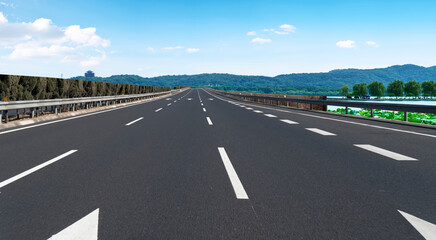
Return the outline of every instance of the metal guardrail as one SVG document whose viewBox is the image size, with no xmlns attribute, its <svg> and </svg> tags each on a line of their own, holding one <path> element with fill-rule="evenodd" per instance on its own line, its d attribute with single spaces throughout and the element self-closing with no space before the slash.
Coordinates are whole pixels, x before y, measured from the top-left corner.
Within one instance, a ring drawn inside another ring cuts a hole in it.
<svg viewBox="0 0 436 240">
<path fill-rule="evenodd" d="M 172 90 L 170 91 L 140 94 L 122 95 L 91 97 L 78 98 L 58 99 L 31 100 L 27 101 L 22 101 L 0 102 L 0 125 L 3 119 L 8 122 L 8 110 L 30 109 L 30 117 L 32 118 L 38 115 L 38 109 L 42 112 L 44 107 L 46 108 L 51 107 L 50 112 L 57 114 L 66 109 L 67 111 L 71 109 L 75 111 L 78 107 L 88 109 L 93 107 L 104 106 L 125 102 L 129 102 L 173 93 L 182 90 Z M 18 118 L 20 117 L 18 112 Z"/>
<path fill-rule="evenodd" d="M 279 102 L 288 102 L 303 103 L 310 104 L 310 110 L 312 110 L 312 104 L 316 104 L 328 106 L 342 106 L 346 107 L 346 114 L 348 114 L 348 107 L 363 108 L 370 109 L 372 118 L 374 116 L 373 111 L 374 109 L 381 110 L 386 110 L 399 111 L 404 112 L 404 120 L 407 121 L 407 112 L 428 113 L 436 114 L 436 106 L 430 105 L 403 104 L 389 103 L 360 102 L 349 101 L 333 100 L 318 100 L 308 99 L 286 98 L 279 97 L 261 96 L 242 94 L 243 93 L 238 94 L 211 89 L 209 89 L 218 94 L 235 98 L 244 99 L 250 99 L 248 98 L 271 100 Z"/>
</svg>

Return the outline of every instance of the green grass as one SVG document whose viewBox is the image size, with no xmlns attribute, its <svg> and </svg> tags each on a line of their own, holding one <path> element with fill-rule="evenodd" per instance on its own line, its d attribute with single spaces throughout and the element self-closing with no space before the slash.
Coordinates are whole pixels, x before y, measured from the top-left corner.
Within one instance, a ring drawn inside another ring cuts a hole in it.
<svg viewBox="0 0 436 240">
<path fill-rule="evenodd" d="M 436 114 L 419 113 L 415 113 L 411 112 L 409 113 L 408 114 L 408 122 L 412 122 L 425 124 L 436 125 Z M 400 120 L 400 121 L 404 120 L 404 112 L 374 110 L 374 118 L 387 119 Z M 361 110 L 349 110 L 348 113 L 350 115 L 370 117 L 371 116 L 370 109 L 363 109 Z M 330 112 L 345 114 L 345 108 L 339 108 L 335 110 L 327 110 Z"/>
</svg>

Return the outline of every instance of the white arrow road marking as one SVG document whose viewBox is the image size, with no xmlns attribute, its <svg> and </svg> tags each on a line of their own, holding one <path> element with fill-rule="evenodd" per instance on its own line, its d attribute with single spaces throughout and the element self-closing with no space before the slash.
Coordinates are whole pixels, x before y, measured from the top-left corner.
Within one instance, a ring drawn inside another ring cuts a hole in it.
<svg viewBox="0 0 436 240">
<path fill-rule="evenodd" d="M 421 219 L 409 214 L 399 210 L 397 211 L 427 240 L 435 240 L 436 238 L 436 225 Z"/>
<path fill-rule="evenodd" d="M 133 121 L 126 124 L 125 125 L 125 126 L 129 126 L 132 125 L 132 124 L 137 122 L 143 119 L 143 117 L 139 118 Z"/>
<path fill-rule="evenodd" d="M 248 195 L 247 195 L 243 186 L 235 170 L 232 165 L 232 164 L 224 148 L 222 147 L 218 147 L 219 152 L 227 172 L 236 195 L 237 199 L 248 199 Z"/>
<path fill-rule="evenodd" d="M 210 117 L 206 117 L 209 125 L 213 125 L 212 121 L 211 121 Z"/>
<path fill-rule="evenodd" d="M 158 109 L 154 111 L 157 112 L 158 112 L 163 109 L 161 108 Z"/>
<path fill-rule="evenodd" d="M 51 164 L 76 152 L 78 150 L 71 150 L 57 157 L 45 162 L 30 169 L 24 172 L 6 180 L 2 182 L 0 182 L 0 188 L 1 188 L 7 185 L 24 177 L 34 172 Z"/>
<path fill-rule="evenodd" d="M 268 117 L 273 118 L 277 117 L 277 116 L 270 114 L 263 114 Z"/>
<path fill-rule="evenodd" d="M 373 152 L 390 158 L 399 161 L 418 161 L 417 159 L 413 158 L 400 154 L 390 151 L 377 147 L 367 144 L 354 144 L 354 146 Z"/>
<path fill-rule="evenodd" d="M 300 124 L 297 122 L 286 119 L 281 119 L 280 121 L 290 124 Z"/>
<path fill-rule="evenodd" d="M 336 134 L 332 133 L 316 128 L 305 128 L 308 130 L 319 134 L 325 136 L 336 136 Z"/>
<path fill-rule="evenodd" d="M 97 209 L 92 212 L 86 216 L 79 220 L 74 223 L 60 232 L 52 236 L 48 240 L 98 240 L 98 227 L 99 213 L 99 209 Z"/>
</svg>

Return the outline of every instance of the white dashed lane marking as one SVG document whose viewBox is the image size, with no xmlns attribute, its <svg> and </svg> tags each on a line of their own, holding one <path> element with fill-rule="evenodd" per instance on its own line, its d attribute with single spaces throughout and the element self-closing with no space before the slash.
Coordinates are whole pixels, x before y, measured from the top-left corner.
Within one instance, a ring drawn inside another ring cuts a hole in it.
<svg viewBox="0 0 436 240">
<path fill-rule="evenodd" d="M 125 126 L 129 126 L 143 119 L 143 117 L 139 118 L 126 124 L 125 125 Z"/>
<path fill-rule="evenodd" d="M 332 133 L 316 128 L 306 128 L 306 130 L 308 130 L 324 136 L 336 136 L 336 134 Z"/>
<path fill-rule="evenodd" d="M 241 182 L 229 158 L 224 148 L 222 147 L 218 147 L 219 152 L 230 180 L 237 198 L 238 199 L 249 199 Z"/>
<path fill-rule="evenodd" d="M 418 161 L 417 159 L 410 157 L 397 153 L 387 150 L 374 146 L 367 144 L 354 144 L 354 146 L 370 151 L 389 158 L 399 161 Z"/>
<path fill-rule="evenodd" d="M 280 121 L 290 124 L 300 124 L 297 122 L 286 119 L 281 119 Z"/>
</svg>

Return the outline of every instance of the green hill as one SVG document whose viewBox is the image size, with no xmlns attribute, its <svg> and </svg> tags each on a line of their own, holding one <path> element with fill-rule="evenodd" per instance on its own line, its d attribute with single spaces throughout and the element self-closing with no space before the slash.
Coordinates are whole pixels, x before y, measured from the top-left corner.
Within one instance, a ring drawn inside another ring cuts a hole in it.
<svg viewBox="0 0 436 240">
<path fill-rule="evenodd" d="M 159 86 L 186 86 L 201 87 L 205 86 L 218 87 L 229 87 L 229 89 L 234 89 L 239 88 L 240 90 L 249 89 L 256 91 L 262 92 L 262 88 L 283 88 L 295 90 L 295 93 L 311 93 L 315 92 L 328 94 L 335 91 L 340 88 L 343 84 L 347 84 L 351 87 L 357 83 L 369 83 L 375 81 L 382 81 L 386 87 L 388 83 L 394 80 L 401 80 L 405 82 L 411 80 L 415 80 L 421 82 L 428 80 L 436 80 L 436 66 L 426 68 L 426 67 L 409 64 L 405 65 L 397 65 L 385 68 L 371 69 L 348 69 L 334 70 L 324 73 L 303 73 L 279 75 L 275 77 L 234 75 L 230 74 L 218 74 L 214 73 L 210 74 L 186 75 L 172 75 L 146 78 L 135 75 L 116 75 L 105 78 L 94 78 L 76 77 L 73 79 L 89 80 L 116 83 L 136 84 L 140 85 Z"/>
</svg>

